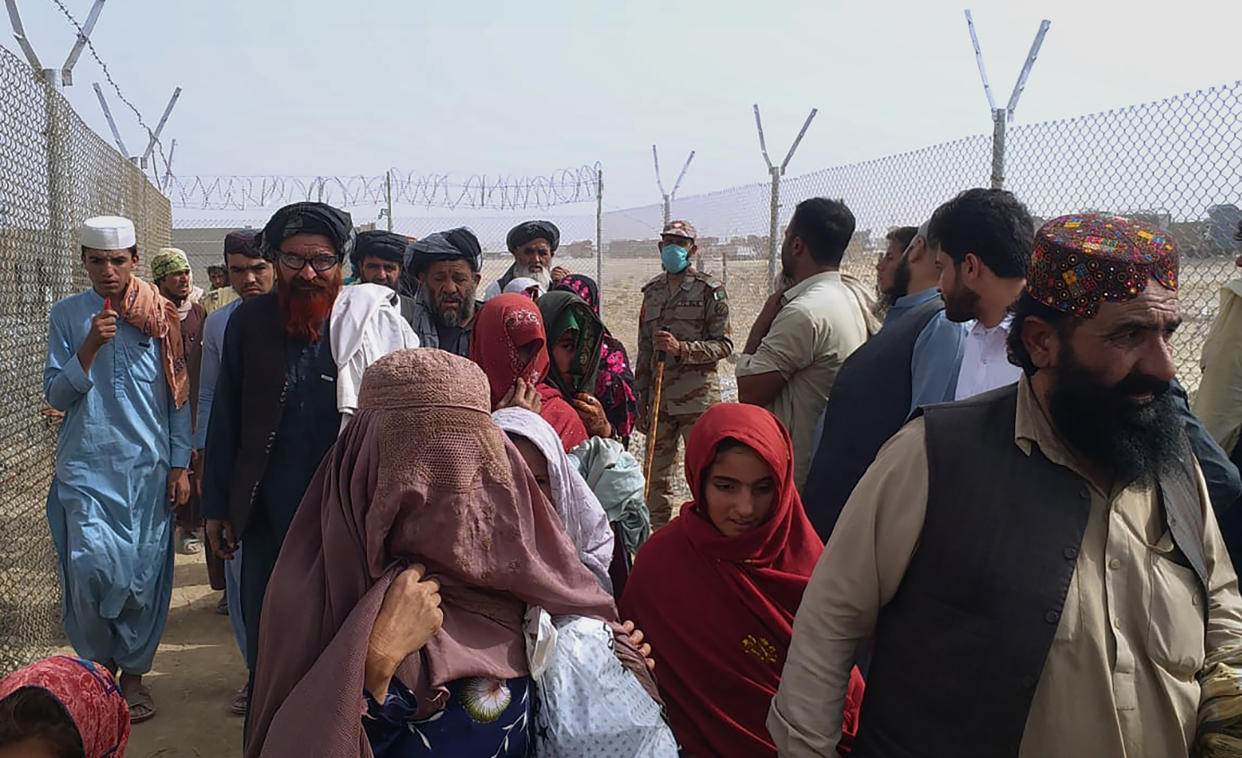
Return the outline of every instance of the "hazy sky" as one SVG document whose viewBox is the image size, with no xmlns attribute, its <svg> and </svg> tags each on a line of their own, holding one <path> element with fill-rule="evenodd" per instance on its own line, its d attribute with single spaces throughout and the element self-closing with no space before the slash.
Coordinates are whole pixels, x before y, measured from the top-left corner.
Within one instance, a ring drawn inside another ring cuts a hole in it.
<svg viewBox="0 0 1242 758">
<path fill-rule="evenodd" d="M 174 86 L 185 90 L 165 132 L 165 144 L 177 137 L 176 174 L 379 174 L 392 165 L 405 171 L 536 175 L 598 161 L 604 165 L 609 209 L 659 201 L 650 160 L 650 144 L 659 144 L 668 186 L 691 148 L 698 152 L 679 194 L 692 194 L 765 179 L 750 104 L 760 103 L 773 160 L 779 161 L 812 105 L 821 110 L 788 170 L 793 174 L 899 152 L 991 129 L 962 12 L 963 2 L 754 2 L 607 2 L 532 0 L 525 2 L 264 0 L 110 0 L 92 38 L 122 88 L 153 126 Z M 1053 23 L 1017 113 L 1017 122 L 1030 123 L 1108 109 L 1236 80 L 1242 75 L 1242 3 L 1223 0 L 1146 3 L 1063 0 L 1026 3 L 974 1 L 972 8 L 996 98 L 1006 101 L 1041 17 Z M 50 0 L 19 0 L 27 30 L 45 65 L 59 67 L 73 41 L 73 30 Z M 92 127 L 109 134 L 90 85 L 103 79 L 93 60 L 84 54 L 67 95 Z M 134 118 L 108 93 L 130 151 L 140 151 L 146 141 Z M 62 0 L 83 21 L 91 0 Z M 3 44 L 18 50 L 6 27 Z"/>
</svg>

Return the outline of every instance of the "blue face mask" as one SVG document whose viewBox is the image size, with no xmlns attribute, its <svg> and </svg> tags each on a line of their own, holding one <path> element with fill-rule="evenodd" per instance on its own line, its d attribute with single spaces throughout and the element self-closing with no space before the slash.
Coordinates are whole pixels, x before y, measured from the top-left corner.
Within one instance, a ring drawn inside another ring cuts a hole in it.
<svg viewBox="0 0 1242 758">
<path fill-rule="evenodd" d="M 678 274 L 685 270 L 689 264 L 689 251 L 685 247 L 675 244 L 667 244 L 661 248 L 661 256 L 664 269 L 668 272 L 674 274 Z"/>
</svg>

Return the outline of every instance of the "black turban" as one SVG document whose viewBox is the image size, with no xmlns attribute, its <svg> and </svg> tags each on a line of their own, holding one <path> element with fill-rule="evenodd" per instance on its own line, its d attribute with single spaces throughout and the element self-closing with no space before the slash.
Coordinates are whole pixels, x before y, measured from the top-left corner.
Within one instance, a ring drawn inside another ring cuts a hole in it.
<svg viewBox="0 0 1242 758">
<path fill-rule="evenodd" d="M 544 239 L 548 241 L 553 252 L 558 249 L 560 238 L 560 232 L 557 226 L 550 221 L 540 220 L 533 220 L 524 222 L 510 230 L 506 239 L 506 243 L 510 252 L 535 239 Z"/>
<path fill-rule="evenodd" d="M 404 265 L 402 293 L 411 294 L 418 289 L 416 277 L 420 275 L 434 262 L 460 259 L 466 261 L 473 272 L 479 272 L 482 265 L 482 252 L 480 243 L 474 233 L 464 226 L 446 231 L 433 233 L 409 244 L 406 249 Z"/>
<path fill-rule="evenodd" d="M 261 251 L 256 244 L 256 238 L 259 233 L 255 230 L 240 230 L 228 233 L 224 241 L 224 252 L 226 264 L 228 255 L 242 255 L 246 257 L 255 259 L 264 257 Z"/>
<path fill-rule="evenodd" d="M 350 261 L 356 266 L 360 266 L 363 260 L 369 256 L 392 262 L 403 263 L 406 249 L 410 241 L 407 237 L 392 232 L 380 230 L 358 232 L 355 248 Z"/>
<path fill-rule="evenodd" d="M 326 204 L 317 202 L 300 202 L 283 207 L 274 214 L 257 238 L 257 243 L 266 258 L 274 260 L 282 242 L 293 235 L 301 233 L 324 235 L 331 240 L 339 263 L 352 254 L 356 239 L 351 217 L 349 213 Z"/>
</svg>

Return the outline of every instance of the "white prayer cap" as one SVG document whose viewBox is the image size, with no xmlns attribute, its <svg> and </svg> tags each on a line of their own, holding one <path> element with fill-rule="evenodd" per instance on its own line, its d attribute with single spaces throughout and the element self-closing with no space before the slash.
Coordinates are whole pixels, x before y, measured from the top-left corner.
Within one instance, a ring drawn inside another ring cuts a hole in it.
<svg viewBox="0 0 1242 758">
<path fill-rule="evenodd" d="M 87 219 L 80 230 L 80 246 L 87 248 L 101 250 L 121 250 L 128 249 L 136 245 L 136 234 L 133 222 L 127 218 L 116 216 L 100 216 Z"/>
</svg>

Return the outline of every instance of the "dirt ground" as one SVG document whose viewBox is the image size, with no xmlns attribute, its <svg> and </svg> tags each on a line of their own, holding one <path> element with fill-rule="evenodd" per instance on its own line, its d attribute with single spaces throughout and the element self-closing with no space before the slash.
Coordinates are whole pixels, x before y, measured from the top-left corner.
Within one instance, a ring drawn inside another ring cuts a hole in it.
<svg viewBox="0 0 1242 758">
<path fill-rule="evenodd" d="M 229 714 L 228 702 L 245 680 L 245 669 L 232 634 L 228 616 L 217 614 L 215 605 L 221 593 L 210 589 L 202 556 L 178 556 L 169 621 L 155 659 L 153 671 L 145 678 L 158 711 L 154 718 L 132 727 L 126 758 L 167 758 L 196 756 L 204 758 L 236 758 L 241 756 L 243 719 Z"/>
</svg>

